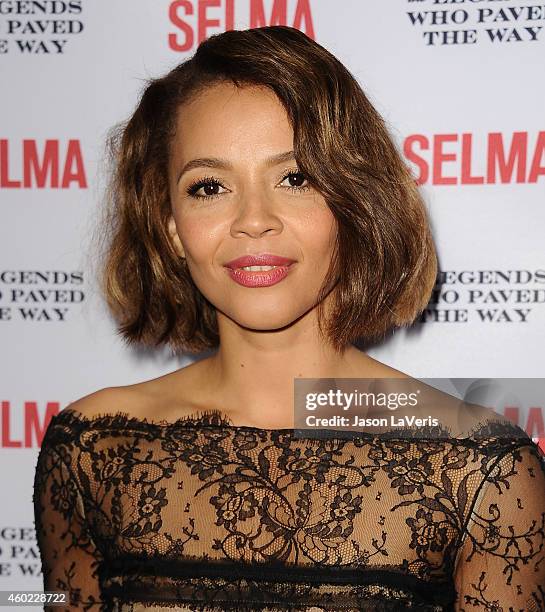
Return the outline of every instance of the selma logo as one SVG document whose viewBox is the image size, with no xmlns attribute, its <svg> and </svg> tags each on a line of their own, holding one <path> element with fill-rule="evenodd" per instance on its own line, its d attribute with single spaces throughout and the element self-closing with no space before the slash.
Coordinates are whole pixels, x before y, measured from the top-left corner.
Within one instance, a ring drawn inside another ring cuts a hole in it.
<svg viewBox="0 0 545 612">
<path fill-rule="evenodd" d="M 168 44 L 170 49 L 177 52 L 185 52 L 190 50 L 209 36 L 220 31 L 235 30 L 235 0 L 173 0 L 169 7 L 169 20 L 177 31 L 168 34 Z M 271 12 L 267 14 L 264 0 L 246 0 L 245 13 L 241 16 L 247 20 L 250 28 L 272 25 L 289 25 L 302 31 L 314 40 L 314 31 L 311 11 L 310 0 L 273 0 Z M 243 4 L 242 0 L 237 0 L 237 10 Z M 294 16 L 288 22 L 288 12 Z"/>
<path fill-rule="evenodd" d="M 11 401 L 0 401 L 0 448 L 27 448 L 40 447 L 46 430 L 51 419 L 59 413 L 60 405 L 58 401 L 47 402 L 44 415 L 42 416 L 43 410 L 38 408 L 38 403 L 34 401 L 25 401 L 22 406 L 12 407 Z M 22 426 L 22 434 L 15 434 L 15 430 L 20 431 Z M 17 422 L 14 428 L 14 420 Z"/>
<path fill-rule="evenodd" d="M 6 139 L 0 139 L 0 189 L 41 188 L 67 188 L 74 185 L 80 188 L 87 188 L 87 183 L 80 140 L 69 140 L 61 145 L 59 141 L 54 139 L 47 140 L 39 146 L 36 140 L 26 138 L 22 143 L 22 160 L 17 164 L 10 158 L 15 151 L 14 144 Z"/>
<path fill-rule="evenodd" d="M 545 175 L 545 131 L 541 131 L 530 141 L 528 132 L 514 132 L 509 139 L 504 134 L 497 132 L 487 134 L 485 142 L 480 142 L 478 147 L 474 147 L 473 134 L 469 133 L 457 134 L 437 134 L 430 138 L 421 134 L 410 135 L 404 140 L 403 150 L 407 159 L 415 165 L 418 171 L 416 179 L 419 184 L 430 183 L 434 185 L 517 183 L 536 183 L 540 177 Z M 480 172 L 476 170 L 474 166 L 479 166 Z"/>
</svg>

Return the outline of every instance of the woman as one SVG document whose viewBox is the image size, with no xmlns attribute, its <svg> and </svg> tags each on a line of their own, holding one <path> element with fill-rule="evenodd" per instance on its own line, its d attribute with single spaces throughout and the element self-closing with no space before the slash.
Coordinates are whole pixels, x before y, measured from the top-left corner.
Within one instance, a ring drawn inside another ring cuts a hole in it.
<svg viewBox="0 0 545 612">
<path fill-rule="evenodd" d="M 34 503 L 45 590 L 68 590 L 71 610 L 402 610 L 545 610 L 545 471 L 538 447 L 518 428 L 487 413 L 458 412 L 440 433 L 456 431 L 454 436 L 376 436 L 363 432 L 351 438 L 301 439 L 294 436 L 293 381 L 298 378 L 410 379 L 354 347 L 353 341 L 378 341 L 394 328 L 412 323 L 427 303 L 436 278 L 436 257 L 423 202 L 380 117 L 346 68 L 324 48 L 293 28 L 277 26 L 221 33 L 200 44 L 195 56 L 148 85 L 134 114 L 116 139 L 116 171 L 112 185 L 103 289 L 126 341 L 154 346 L 166 343 L 181 353 L 218 349 L 209 357 L 167 375 L 135 385 L 103 389 L 72 403 L 50 422 L 36 466 Z"/>
</svg>

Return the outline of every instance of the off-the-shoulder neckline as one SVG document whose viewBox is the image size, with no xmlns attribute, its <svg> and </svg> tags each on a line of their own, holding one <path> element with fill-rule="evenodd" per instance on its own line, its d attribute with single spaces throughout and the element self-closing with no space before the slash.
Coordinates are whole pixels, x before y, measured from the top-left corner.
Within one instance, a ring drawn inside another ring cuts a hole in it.
<svg viewBox="0 0 545 612">
<path fill-rule="evenodd" d="M 63 414 L 70 419 L 94 425 L 117 425 L 131 427 L 174 428 L 193 424 L 206 427 L 224 427 L 234 429 L 243 429 L 268 432 L 274 431 L 283 432 L 293 432 L 295 428 L 286 428 L 282 429 L 274 428 L 270 429 L 247 425 L 237 425 L 224 413 L 218 409 L 210 409 L 195 411 L 171 421 L 164 419 L 154 420 L 147 417 L 139 417 L 123 411 L 118 411 L 110 413 L 99 413 L 89 416 L 83 414 L 75 408 L 67 407 L 54 417 L 58 420 Z"/>
<path fill-rule="evenodd" d="M 228 429 L 236 432 L 243 431 L 266 434 L 292 434 L 300 431 L 303 438 L 305 430 L 300 430 L 293 428 L 264 428 L 247 425 L 237 425 L 224 413 L 219 409 L 210 409 L 198 411 L 182 416 L 173 421 L 169 421 L 165 419 L 153 420 L 146 417 L 138 417 L 122 411 L 107 413 L 99 413 L 89 416 L 83 414 L 75 408 L 69 406 L 53 417 L 58 423 L 77 424 L 100 428 L 114 428 L 144 430 L 154 429 L 167 431 L 178 428 L 196 426 L 203 428 Z M 526 432 L 517 425 L 511 422 L 506 423 L 498 420 L 489 420 L 477 424 L 465 437 L 452 437 L 448 428 L 444 426 L 427 428 L 434 431 L 431 439 L 455 441 L 460 443 L 479 444 L 479 439 L 474 436 L 478 434 L 484 438 L 500 438 L 517 433 L 517 438 L 521 438 L 527 441 L 533 442 Z M 343 432 L 340 439 L 349 440 L 358 437 L 365 440 L 380 439 L 405 439 L 410 441 L 413 437 L 403 436 L 396 436 L 393 431 L 388 434 L 380 434 L 361 431 Z M 430 439 L 425 433 L 426 428 L 414 427 L 415 438 Z M 324 437 L 329 438 L 335 438 L 335 430 L 328 430 Z M 437 436 L 438 431 L 446 436 Z M 310 436 L 309 439 L 321 439 Z"/>
</svg>

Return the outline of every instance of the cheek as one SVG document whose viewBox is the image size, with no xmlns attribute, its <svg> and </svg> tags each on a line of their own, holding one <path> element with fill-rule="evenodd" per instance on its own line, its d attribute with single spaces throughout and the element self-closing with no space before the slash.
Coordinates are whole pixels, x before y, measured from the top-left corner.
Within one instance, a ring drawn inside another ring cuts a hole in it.
<svg viewBox="0 0 545 612">
<path fill-rule="evenodd" d="M 207 219 L 201 216 L 197 217 L 186 216 L 179 219 L 178 225 L 180 238 L 190 259 L 198 263 L 209 262 L 220 240 L 221 235 L 224 230 L 223 226 L 212 219 Z"/>
<path fill-rule="evenodd" d="M 312 212 L 306 220 L 304 225 L 302 239 L 303 243 L 307 245 L 307 250 L 315 256 L 316 264 L 319 268 L 328 264 L 334 247 L 337 232 L 336 219 L 328 207 L 324 203 L 324 206 Z"/>
</svg>

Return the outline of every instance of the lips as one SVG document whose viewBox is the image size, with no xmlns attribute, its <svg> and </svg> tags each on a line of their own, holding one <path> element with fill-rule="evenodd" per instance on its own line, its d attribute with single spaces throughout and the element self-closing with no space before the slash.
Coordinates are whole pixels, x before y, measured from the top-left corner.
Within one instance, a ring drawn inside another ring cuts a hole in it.
<svg viewBox="0 0 545 612">
<path fill-rule="evenodd" d="M 257 255 L 245 255 L 235 259 L 226 264 L 224 266 L 233 270 L 248 266 L 288 266 L 296 261 L 295 260 L 271 254 L 261 254 Z"/>
<path fill-rule="evenodd" d="M 269 287 L 278 283 L 285 279 L 291 272 L 296 261 L 292 259 L 270 254 L 260 254 L 258 255 L 244 255 L 225 264 L 226 271 L 232 280 L 243 287 L 250 288 L 260 288 Z M 251 271 L 242 269 L 248 266 L 271 266 L 271 270 Z"/>
</svg>

